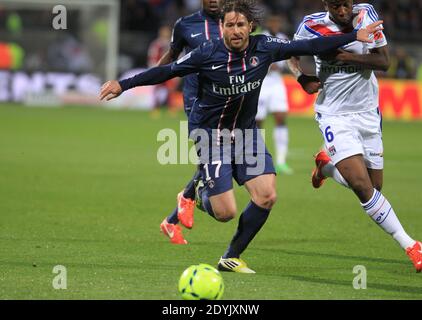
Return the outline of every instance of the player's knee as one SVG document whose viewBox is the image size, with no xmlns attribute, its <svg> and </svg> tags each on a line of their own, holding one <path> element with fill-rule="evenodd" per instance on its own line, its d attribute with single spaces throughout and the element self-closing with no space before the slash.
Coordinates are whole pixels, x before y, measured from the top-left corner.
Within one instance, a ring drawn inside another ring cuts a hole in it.
<svg viewBox="0 0 422 320">
<path fill-rule="evenodd" d="M 275 204 L 277 201 L 277 195 L 275 191 L 274 189 L 274 191 L 270 191 L 261 195 L 255 199 L 255 202 L 257 206 L 267 209 L 272 209 L 272 208 Z"/>
<path fill-rule="evenodd" d="M 382 190 L 382 186 L 383 188 L 382 183 L 377 183 L 372 186 L 378 191 L 381 192 Z"/>
<path fill-rule="evenodd" d="M 361 179 L 357 178 L 350 182 L 349 183 L 349 184 L 352 189 L 362 202 L 364 202 L 368 201 L 372 197 L 373 193 L 374 186 L 370 183 L 368 183 L 365 179 Z"/>
<path fill-rule="evenodd" d="M 214 212 L 214 214 L 215 218 L 220 222 L 228 222 L 235 218 L 236 214 L 236 210 L 237 211 L 235 207 L 227 207 Z"/>
<path fill-rule="evenodd" d="M 373 186 L 377 191 L 381 192 L 383 185 L 383 180 L 381 179 L 374 179 L 372 182 Z"/>
</svg>

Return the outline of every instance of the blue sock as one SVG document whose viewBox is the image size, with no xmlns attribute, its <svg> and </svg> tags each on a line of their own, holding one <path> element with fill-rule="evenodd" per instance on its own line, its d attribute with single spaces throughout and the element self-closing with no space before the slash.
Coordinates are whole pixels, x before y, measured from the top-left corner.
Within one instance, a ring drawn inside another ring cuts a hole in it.
<svg viewBox="0 0 422 320">
<path fill-rule="evenodd" d="M 194 180 L 200 179 L 201 175 L 201 174 L 199 170 L 197 170 L 194 175 L 192 179 L 188 184 L 185 189 L 183 196 L 192 200 L 195 200 L 195 191 Z M 173 224 L 178 224 L 179 222 L 178 215 L 177 217 L 178 211 L 178 207 L 176 207 L 173 211 L 167 218 L 167 222 Z"/>
<path fill-rule="evenodd" d="M 191 180 L 185 188 L 183 196 L 186 198 L 193 200 L 195 200 L 195 184 L 194 186 L 195 180 L 201 179 L 201 173 L 198 169 Z"/>
<path fill-rule="evenodd" d="M 176 205 L 176 207 L 172 213 L 173 214 L 170 214 L 167 218 L 167 222 L 173 224 L 178 224 L 179 222 L 178 215 L 177 217 L 178 212 L 178 208 Z"/>
<path fill-rule="evenodd" d="M 268 217 L 271 210 L 262 208 L 258 206 L 253 202 L 251 201 L 241 215 L 239 221 L 238 228 L 226 252 L 223 256 L 223 258 L 239 258 L 242 253 L 247 247 L 252 240 L 262 227 L 266 221 Z"/>
<path fill-rule="evenodd" d="M 207 187 L 203 187 L 202 190 L 199 191 L 199 194 L 202 200 L 202 205 L 209 215 L 215 219 L 215 217 L 210 200 L 209 200 Z"/>
</svg>

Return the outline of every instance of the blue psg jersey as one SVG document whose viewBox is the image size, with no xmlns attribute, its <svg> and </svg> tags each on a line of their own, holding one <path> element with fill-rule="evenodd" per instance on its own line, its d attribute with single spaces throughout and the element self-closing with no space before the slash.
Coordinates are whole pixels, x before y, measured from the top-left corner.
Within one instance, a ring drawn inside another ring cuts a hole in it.
<svg viewBox="0 0 422 320">
<path fill-rule="evenodd" d="M 183 17 L 178 20 L 174 26 L 171 44 L 171 48 L 179 52 L 183 51 L 187 54 L 199 46 L 203 43 L 212 39 L 222 39 L 222 32 L 219 23 L 218 18 L 214 18 L 210 16 L 204 11 L 199 11 L 189 16 Z M 189 113 L 192 105 L 198 94 L 198 79 L 197 75 L 194 74 L 184 77 L 184 86 L 183 90 L 185 111 Z"/>
<path fill-rule="evenodd" d="M 199 73 L 198 77 L 200 86 L 197 97 L 192 109 L 189 119 L 191 129 L 200 128 L 228 129 L 232 130 L 236 128 L 244 129 L 255 127 L 255 119 L 261 86 L 270 66 L 274 62 L 289 58 L 288 52 L 282 48 L 290 42 L 281 39 L 260 35 L 250 37 L 250 43 L 247 49 L 241 52 L 233 52 L 226 48 L 223 40 L 212 40 L 205 43 L 172 65 L 172 71 L 181 74 L 195 71 Z"/>
</svg>

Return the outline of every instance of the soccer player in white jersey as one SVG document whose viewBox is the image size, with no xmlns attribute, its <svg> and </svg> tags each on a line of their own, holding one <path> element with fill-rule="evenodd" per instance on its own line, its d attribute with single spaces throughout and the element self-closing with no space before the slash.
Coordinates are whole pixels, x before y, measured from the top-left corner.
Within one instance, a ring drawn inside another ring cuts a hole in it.
<svg viewBox="0 0 422 320">
<path fill-rule="evenodd" d="M 389 57 L 387 41 L 383 32 L 380 31 L 374 35 L 374 42 L 364 44 L 356 42 L 347 45 L 334 53 L 315 57 L 318 79 L 301 74 L 298 59 L 291 60 L 289 65 L 296 75 L 303 88 L 309 93 L 320 91 L 315 105 L 316 119 L 324 138 L 326 151 L 322 151 L 316 155 L 316 167 L 313 172 L 312 181 L 314 188 L 319 188 L 328 177 L 349 188 L 357 195 L 363 208 L 371 219 L 396 240 L 405 251 L 413 263 L 417 272 L 422 271 L 422 246 L 420 242 L 413 239 L 406 233 L 389 202 L 381 192 L 383 181 L 383 162 L 382 121 L 378 103 L 378 83 L 373 71 L 378 70 L 386 71 L 389 66 Z M 308 39 L 339 34 L 368 25 L 379 18 L 372 4 L 353 4 L 353 0 L 322 0 L 327 11 L 306 16 L 295 34 L 295 40 Z"/>
<path fill-rule="evenodd" d="M 264 80 L 258 103 L 258 110 L 256 118 L 258 127 L 262 128 L 264 121 L 268 114 L 272 114 L 274 118 L 275 124 L 273 135 L 276 150 L 276 169 L 277 173 L 286 174 L 292 174 L 293 170 L 289 166 L 286 161 L 288 150 L 288 146 L 289 134 L 287 125 L 288 105 L 287 91 L 282 77 L 281 72 L 286 66 L 286 62 L 282 61 L 276 63 L 271 66 L 267 76 Z M 283 39 L 288 40 L 287 36 L 281 32 L 282 26 L 282 17 L 276 14 L 271 14 L 266 21 L 266 29 L 263 33 L 266 35 Z"/>
</svg>

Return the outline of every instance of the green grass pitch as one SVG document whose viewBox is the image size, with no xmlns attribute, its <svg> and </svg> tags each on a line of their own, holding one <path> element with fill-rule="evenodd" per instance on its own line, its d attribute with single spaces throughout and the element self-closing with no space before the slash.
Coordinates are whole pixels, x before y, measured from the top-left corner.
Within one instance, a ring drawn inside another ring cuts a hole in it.
<svg viewBox="0 0 422 320">
<path fill-rule="evenodd" d="M 178 299 L 177 282 L 183 270 L 191 264 L 206 263 L 215 265 L 227 246 L 237 226 L 237 219 L 227 224 L 218 223 L 202 212 L 196 211 L 194 229 L 183 232 L 190 243 L 186 246 L 173 246 L 159 231 L 159 223 L 175 206 L 176 195 L 191 177 L 194 165 L 162 166 L 157 163 L 157 133 L 164 128 L 179 129 L 179 120 L 184 120 L 183 114 L 152 121 L 148 113 L 82 108 L 47 109 L 2 105 L 0 109 L 0 299 Z M 242 256 L 258 274 L 252 275 L 224 273 L 226 299 L 422 299 L 422 274 L 416 274 L 413 266 L 399 246 L 366 216 L 353 193 L 329 180 L 318 192 L 310 186 L 310 175 L 313 165 L 313 155 L 321 145 L 321 137 L 315 121 L 309 118 L 291 117 L 289 121 L 291 140 L 289 162 L 296 172 L 293 176 L 277 176 L 279 200 L 264 227 Z M 391 202 L 403 225 L 411 236 L 422 239 L 421 147 L 422 123 L 386 122 L 384 126 L 385 158 L 385 179 L 383 192 Z M 367 269 L 367 290 L 355 290 L 352 285 L 355 275 L 352 268 L 361 264 Z M 67 290 L 55 290 L 52 286 L 56 264 L 67 267 Z M 236 188 L 238 206 L 240 210 L 248 203 L 248 196 L 244 188 Z M 270 119 L 267 129 L 267 144 L 273 150 Z"/>
</svg>

